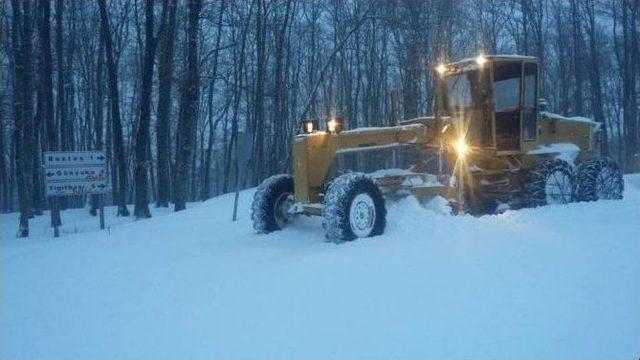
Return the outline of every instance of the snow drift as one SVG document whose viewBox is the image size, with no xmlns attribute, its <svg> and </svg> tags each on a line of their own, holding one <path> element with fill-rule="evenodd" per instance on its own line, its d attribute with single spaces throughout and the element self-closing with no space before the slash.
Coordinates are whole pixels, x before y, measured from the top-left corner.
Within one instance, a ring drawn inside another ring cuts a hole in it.
<svg viewBox="0 0 640 360">
<path fill-rule="evenodd" d="M 46 215 L 32 221 L 33 238 L 14 239 L 18 214 L 2 214 L 1 312 L 0 357 L 4 359 L 33 358 L 403 358 L 585 358 L 590 359 L 638 358 L 640 348 L 640 175 L 627 176 L 625 199 L 511 211 L 500 215 L 477 217 L 443 215 L 437 202 L 421 205 L 412 197 L 388 205 L 388 224 L 385 235 L 338 245 L 325 242 L 321 219 L 303 217 L 283 231 L 265 235 L 255 235 L 250 222 L 251 191 L 242 192 L 240 221 L 230 222 L 233 195 L 218 197 L 177 214 L 156 210 L 152 219 L 136 222 L 112 216 L 115 210 L 107 209 L 109 230 L 99 231 L 97 221 L 82 210 L 64 211 L 62 237 L 53 240 Z"/>
</svg>

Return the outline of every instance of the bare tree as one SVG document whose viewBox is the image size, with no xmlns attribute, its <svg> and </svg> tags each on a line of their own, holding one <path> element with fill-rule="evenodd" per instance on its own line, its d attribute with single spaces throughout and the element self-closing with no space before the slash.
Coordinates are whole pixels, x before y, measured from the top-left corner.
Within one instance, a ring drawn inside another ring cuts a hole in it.
<svg viewBox="0 0 640 360">
<path fill-rule="evenodd" d="M 50 151 L 55 151 L 59 149 L 58 132 L 55 120 L 53 86 L 53 67 L 50 30 L 51 30 L 51 4 L 49 0 L 44 0 L 40 2 L 39 21 L 38 20 L 39 28 L 40 56 L 39 57 L 41 62 L 40 66 L 39 79 L 40 83 L 39 87 L 41 100 L 38 102 L 42 105 L 39 110 L 40 116 L 44 121 L 45 133 L 46 135 L 45 148 Z M 59 212 L 55 211 L 57 208 L 57 198 L 51 198 L 50 202 L 52 210 L 51 213 L 51 226 L 61 225 Z"/>
<path fill-rule="evenodd" d="M 206 158 L 203 171 L 204 173 L 204 177 L 200 195 L 200 200 L 205 200 L 210 197 L 211 179 L 212 150 L 215 139 L 215 131 L 219 122 L 226 113 L 227 106 L 219 118 L 214 122 L 213 118 L 214 116 L 213 101 L 215 90 L 216 80 L 218 73 L 220 46 L 222 38 L 222 32 L 223 16 L 225 12 L 226 0 L 221 0 L 218 12 L 218 17 L 216 29 L 216 36 L 211 77 L 208 94 L 208 118 L 207 124 L 209 131 L 208 135 L 209 137 L 206 152 Z"/>
<path fill-rule="evenodd" d="M 577 115 L 584 115 L 583 108 L 583 91 L 584 87 L 583 83 L 584 69 L 583 62 L 584 56 L 583 52 L 582 23 L 580 17 L 580 8 L 577 0 L 571 0 L 572 37 L 572 46 L 573 52 L 572 57 L 573 59 L 574 91 L 573 112 Z"/>
<path fill-rule="evenodd" d="M 128 216 L 129 212 L 126 205 L 127 175 L 127 169 L 125 159 L 121 120 L 119 102 L 117 72 L 114 56 L 110 29 L 105 0 L 98 0 L 101 22 L 101 34 L 105 47 L 108 78 L 109 100 L 111 110 L 112 138 L 114 154 L 117 166 L 118 178 L 117 204 L 118 208 L 117 214 L 120 216 Z"/>
<path fill-rule="evenodd" d="M 33 156 L 35 148 L 33 142 L 34 135 L 32 69 L 32 22 L 31 18 L 32 10 L 31 3 L 12 0 L 13 18 L 12 30 L 13 42 L 14 68 L 16 83 L 20 88 L 14 90 L 14 109 L 15 123 L 16 165 L 16 174 L 18 178 L 18 192 L 20 207 L 20 224 L 17 237 L 27 237 L 29 233 L 29 220 L 33 215 L 32 200 L 30 196 L 33 184 Z"/>
<path fill-rule="evenodd" d="M 603 138 L 602 151 L 603 155 L 609 155 L 608 144 L 608 125 L 605 116 L 603 101 L 603 86 L 601 78 L 601 56 L 598 45 L 598 31 L 596 21 L 596 10 L 594 2 L 584 2 L 585 13 L 588 20 L 585 27 L 588 36 L 589 46 L 589 54 L 591 71 L 589 72 L 590 90 L 591 95 L 590 97 L 591 107 L 595 121 L 599 122 L 602 126 L 603 133 L 602 140 Z"/>
<path fill-rule="evenodd" d="M 145 36 L 145 51 L 142 75 L 140 106 L 140 115 L 136 136 L 135 195 L 135 204 L 134 215 L 138 218 L 147 218 L 151 217 L 148 205 L 148 171 L 150 160 L 148 157 L 148 149 L 150 146 L 150 137 L 149 130 L 150 124 L 151 102 L 152 82 L 155 52 L 154 25 L 153 0 L 146 0 L 145 11 L 146 15 Z"/>
<path fill-rule="evenodd" d="M 57 69 L 56 92 L 56 120 L 58 124 L 58 132 L 64 132 L 64 130 L 67 126 L 67 117 L 64 78 L 65 80 L 65 69 L 63 63 L 64 58 L 62 54 L 63 54 L 63 4 L 63 0 L 56 0 L 56 6 L 55 17 L 56 21 L 55 36 L 56 59 Z M 56 145 L 57 145 L 59 140 L 56 138 Z M 60 149 L 58 146 L 56 146 L 56 149 Z"/>
<path fill-rule="evenodd" d="M 158 71 L 158 84 L 159 82 L 157 111 L 156 134 L 157 164 L 157 193 L 158 191 L 157 204 L 158 207 L 168 207 L 170 195 L 171 185 L 170 165 L 171 161 L 170 150 L 171 150 L 170 137 L 171 92 L 173 81 L 173 63 L 177 0 L 164 0 L 161 22 L 161 28 Z"/>
<path fill-rule="evenodd" d="M 104 72 L 103 65 L 105 61 L 104 58 L 104 42 L 100 36 L 99 38 L 98 53 L 95 61 L 96 63 L 95 78 L 94 105 L 94 122 L 93 126 L 95 133 L 95 150 L 103 150 L 104 146 L 103 134 L 104 120 L 104 113 L 103 109 L 104 101 L 104 94 L 103 90 L 104 78 Z M 94 216 L 98 214 L 97 213 L 101 195 L 92 195 L 90 214 Z"/>
<path fill-rule="evenodd" d="M 9 209 L 8 202 L 8 198 L 10 195 L 10 191 L 8 181 L 9 178 L 7 170 L 5 156 L 6 156 L 5 149 L 5 136 L 4 113 L 4 91 L 0 97 L 0 212 L 7 212 Z M 0 38 L 2 34 L 2 24 L 0 21 Z"/>
<path fill-rule="evenodd" d="M 625 137 L 625 145 L 627 149 L 625 163 L 625 167 L 627 171 L 637 170 L 638 155 L 638 99 L 637 80 L 639 54 L 638 49 L 637 22 L 639 5 L 637 0 L 624 0 L 622 3 L 622 18 L 623 46 L 624 52 L 622 65 L 624 74 L 623 79 L 623 110 Z"/>
<path fill-rule="evenodd" d="M 195 142 L 194 133 L 196 120 L 199 95 L 199 82 L 197 49 L 199 22 L 199 17 L 202 4 L 201 0 L 188 0 L 188 23 L 186 35 L 187 44 L 186 48 L 186 60 L 187 68 L 183 82 L 182 95 L 180 105 L 180 111 L 178 123 L 178 140 L 176 148 L 176 171 L 175 194 L 175 211 L 186 210 L 186 202 L 188 194 L 188 189 L 190 165 L 194 150 L 193 147 Z"/>
</svg>

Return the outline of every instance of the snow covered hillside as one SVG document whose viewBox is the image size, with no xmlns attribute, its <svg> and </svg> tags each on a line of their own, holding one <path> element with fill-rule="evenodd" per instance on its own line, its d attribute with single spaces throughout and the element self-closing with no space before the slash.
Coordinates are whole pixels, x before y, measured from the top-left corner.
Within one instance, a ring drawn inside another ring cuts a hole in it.
<svg viewBox="0 0 640 360">
<path fill-rule="evenodd" d="M 83 210 L 64 211 L 62 237 L 53 240 L 47 214 L 32 221 L 32 238 L 16 240 L 17 214 L 0 215 L 2 240 L 0 359 L 13 359 L 220 358 L 400 358 L 637 359 L 640 354 L 640 175 L 627 176 L 625 199 L 512 211 L 492 217 L 450 216 L 421 206 L 412 197 L 390 204 L 386 235 L 339 245 L 324 242 L 320 218 L 302 218 L 283 231 L 267 235 L 254 235 L 249 214 L 252 191 L 242 192 L 240 221 L 230 222 L 233 195 L 221 196 L 178 213 L 157 210 L 152 219 L 139 222 L 113 217 L 114 209 L 107 209 L 109 230 L 98 231 L 98 221 Z"/>
</svg>

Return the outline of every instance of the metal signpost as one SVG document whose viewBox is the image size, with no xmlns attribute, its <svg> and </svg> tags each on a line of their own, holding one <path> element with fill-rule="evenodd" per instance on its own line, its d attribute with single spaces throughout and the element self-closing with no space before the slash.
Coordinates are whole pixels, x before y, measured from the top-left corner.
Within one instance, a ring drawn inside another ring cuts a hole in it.
<svg viewBox="0 0 640 360">
<path fill-rule="evenodd" d="M 59 209 L 57 205 L 57 197 L 64 196 L 97 194 L 102 195 L 108 192 L 108 179 L 106 169 L 106 160 L 104 151 L 56 151 L 54 152 L 44 152 L 44 171 L 46 195 L 52 198 L 52 221 L 54 228 L 54 236 L 59 237 Z M 103 200 L 101 195 L 99 209 L 100 221 L 100 228 L 104 230 L 104 215 Z"/>
<path fill-rule="evenodd" d="M 238 167 L 242 165 L 244 170 L 250 168 L 251 152 L 253 142 L 253 138 L 251 134 L 241 132 L 237 134 L 237 138 L 235 142 L 235 153 L 236 157 L 235 170 L 235 192 L 233 213 L 232 220 L 234 223 L 237 219 L 237 212 L 239 199 L 240 187 L 239 171 Z"/>
</svg>

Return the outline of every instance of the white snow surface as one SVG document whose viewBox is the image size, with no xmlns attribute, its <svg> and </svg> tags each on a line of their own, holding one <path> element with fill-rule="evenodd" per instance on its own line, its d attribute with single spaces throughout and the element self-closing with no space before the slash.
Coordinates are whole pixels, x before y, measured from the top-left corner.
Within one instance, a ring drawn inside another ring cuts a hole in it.
<svg viewBox="0 0 640 360">
<path fill-rule="evenodd" d="M 579 152 L 580 148 L 576 145 L 572 143 L 556 143 L 548 145 L 541 145 L 537 148 L 533 150 L 528 151 L 527 154 L 531 155 L 544 154 L 552 153 L 575 152 Z"/>
<path fill-rule="evenodd" d="M 109 230 L 99 231 L 98 221 L 82 209 L 63 211 L 62 237 L 53 240 L 47 214 L 31 221 L 33 237 L 16 240 L 17 214 L 0 214 L 1 238 L 0 359 L 210 359 L 214 358 L 301 359 L 443 359 L 638 359 L 640 348 L 640 175 L 626 176 L 625 200 L 540 207 L 481 217 L 447 215 L 437 200 L 424 207 L 412 196 L 388 204 L 388 222 L 385 235 L 338 245 L 325 242 L 320 218 L 301 217 L 286 230 L 266 235 L 255 235 L 250 222 L 251 190 L 240 193 L 240 221 L 231 222 L 233 193 L 198 204 L 188 204 L 189 210 L 178 213 L 153 209 L 154 218 L 137 222 L 115 217 L 115 208 L 106 209 Z"/>
</svg>

